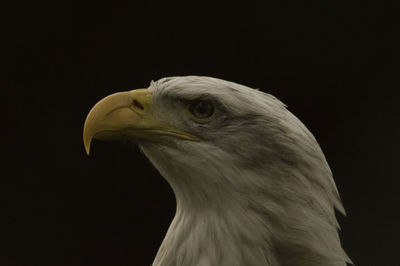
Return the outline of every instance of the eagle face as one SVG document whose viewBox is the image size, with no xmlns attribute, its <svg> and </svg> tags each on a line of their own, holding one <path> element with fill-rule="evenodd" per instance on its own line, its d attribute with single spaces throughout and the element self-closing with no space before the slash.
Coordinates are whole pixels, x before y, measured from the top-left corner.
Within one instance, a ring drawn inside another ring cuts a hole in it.
<svg viewBox="0 0 400 266">
<path fill-rule="evenodd" d="M 241 193 L 251 185 L 253 190 L 259 190 L 260 182 L 265 182 L 266 177 L 262 176 L 262 180 L 252 179 L 245 179 L 246 176 L 257 176 L 249 172 L 268 171 L 275 179 L 283 175 L 290 175 L 293 168 L 309 167 L 308 158 L 304 158 L 304 154 L 313 154 L 314 163 L 326 164 L 316 141 L 300 121 L 290 113 L 280 101 L 271 95 L 238 84 L 209 77 L 178 77 L 176 78 L 165 78 L 151 84 L 150 89 L 153 98 L 154 116 L 161 121 L 166 121 L 181 131 L 196 137 L 196 140 L 190 139 L 184 140 L 171 136 L 164 136 L 168 139 L 164 143 L 144 142 L 138 144 L 146 155 L 159 170 L 163 168 L 163 176 L 170 180 L 178 176 L 182 178 L 182 173 L 187 173 L 187 178 L 194 178 L 198 172 L 204 184 L 195 183 L 198 190 L 204 186 L 207 192 L 210 186 L 218 184 L 226 189 L 230 186 L 237 186 L 228 192 L 228 194 Z M 167 173 L 179 168 L 179 173 Z M 189 182 L 186 186 L 195 184 Z"/>
<path fill-rule="evenodd" d="M 160 121 L 168 121 L 173 127 L 196 137 L 196 140 L 189 139 L 185 140 L 171 136 L 166 136 L 164 143 L 146 142 L 138 143 L 141 149 L 173 187 L 176 195 L 180 195 L 190 187 L 194 190 L 189 199 L 185 198 L 182 202 L 192 202 L 195 194 L 201 193 L 203 198 L 196 198 L 196 202 L 209 200 L 215 204 L 215 193 L 211 188 L 217 186 L 219 201 L 224 193 L 231 202 L 232 196 L 243 192 L 247 189 L 259 190 L 258 180 L 247 180 L 245 176 L 254 176 L 250 172 L 268 168 L 273 169 L 278 162 L 283 170 L 296 163 L 297 158 L 292 146 L 295 141 L 291 135 L 285 132 L 294 133 L 289 127 L 294 127 L 298 125 L 282 123 L 291 116 L 282 103 L 273 96 L 234 83 L 206 77 L 186 77 L 184 78 L 166 78 L 152 83 L 149 89 L 152 93 L 154 110 L 153 115 Z M 230 166 L 221 168 L 221 165 Z M 252 184 L 254 188 L 248 188 Z"/>
<path fill-rule="evenodd" d="M 199 141 L 183 141 L 169 136 L 169 142 L 181 147 L 185 145 L 189 148 L 198 146 L 197 156 L 207 156 L 202 147 L 209 145 L 215 149 L 217 148 L 222 152 L 229 154 L 228 158 L 235 160 L 239 163 L 246 164 L 257 162 L 274 149 L 274 142 L 279 143 L 281 139 L 274 140 L 275 137 L 282 137 L 286 129 L 283 121 L 290 115 L 279 100 L 270 95 L 234 83 L 206 77 L 187 77 L 183 78 L 165 78 L 151 84 L 149 89 L 152 93 L 154 101 L 155 115 L 162 121 L 166 121 L 180 130 L 197 137 Z"/>
<path fill-rule="evenodd" d="M 141 150 L 169 183 L 174 191 L 177 203 L 176 215 L 153 265 L 343 265 L 350 261 L 341 247 L 337 231 L 338 227 L 334 209 L 344 212 L 330 169 L 316 140 L 303 124 L 277 99 L 271 95 L 235 83 L 209 77 L 188 76 L 164 78 L 152 83 L 149 88 L 117 93 L 104 98 L 92 108 L 85 122 L 84 131 L 85 149 L 89 152 L 91 139 L 128 139 L 138 144 Z"/>
</svg>

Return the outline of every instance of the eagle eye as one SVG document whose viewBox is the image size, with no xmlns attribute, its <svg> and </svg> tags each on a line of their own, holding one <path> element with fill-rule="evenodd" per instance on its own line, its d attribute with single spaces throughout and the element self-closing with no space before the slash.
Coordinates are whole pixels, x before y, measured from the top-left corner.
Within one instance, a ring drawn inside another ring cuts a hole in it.
<svg viewBox="0 0 400 266">
<path fill-rule="evenodd" d="M 205 119 L 211 117 L 214 113 L 215 109 L 213 105 L 210 103 L 206 101 L 202 100 L 197 100 L 199 101 L 195 101 L 190 104 L 189 109 L 190 113 L 196 118 L 201 119 Z"/>
</svg>

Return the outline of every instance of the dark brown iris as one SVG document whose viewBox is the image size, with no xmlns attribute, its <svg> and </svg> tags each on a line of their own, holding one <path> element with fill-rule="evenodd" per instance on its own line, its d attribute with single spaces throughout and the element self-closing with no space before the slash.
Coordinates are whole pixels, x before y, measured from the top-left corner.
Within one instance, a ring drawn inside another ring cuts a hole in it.
<svg viewBox="0 0 400 266">
<path fill-rule="evenodd" d="M 190 112 L 197 118 L 203 119 L 206 118 L 210 117 L 214 113 L 214 109 L 213 105 L 208 102 L 203 100 L 199 100 L 192 103 L 189 108 Z"/>
</svg>

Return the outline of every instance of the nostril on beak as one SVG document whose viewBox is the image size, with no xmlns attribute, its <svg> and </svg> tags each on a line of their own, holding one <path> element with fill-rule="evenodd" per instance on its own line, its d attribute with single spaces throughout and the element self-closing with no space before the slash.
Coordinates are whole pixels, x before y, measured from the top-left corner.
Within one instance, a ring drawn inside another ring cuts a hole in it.
<svg viewBox="0 0 400 266">
<path fill-rule="evenodd" d="M 142 104 L 138 101 L 135 99 L 133 101 L 133 106 L 138 109 L 143 110 L 144 110 L 144 108 Z"/>
</svg>

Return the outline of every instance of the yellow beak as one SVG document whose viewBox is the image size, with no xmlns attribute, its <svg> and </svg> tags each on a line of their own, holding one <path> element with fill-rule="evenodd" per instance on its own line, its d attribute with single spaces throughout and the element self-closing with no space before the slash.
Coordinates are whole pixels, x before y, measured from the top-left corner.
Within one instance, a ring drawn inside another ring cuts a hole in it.
<svg viewBox="0 0 400 266">
<path fill-rule="evenodd" d="M 163 143 L 163 136 L 167 135 L 189 140 L 197 140 L 197 137 L 188 133 L 181 131 L 167 123 L 157 120 L 152 108 L 152 95 L 150 90 L 146 89 L 139 89 L 135 90 L 116 93 L 108 96 L 99 101 L 91 110 L 88 115 L 85 122 L 83 132 L 83 140 L 86 152 L 89 156 L 91 139 L 120 139 L 127 138 L 136 141 L 146 141 Z"/>
</svg>

